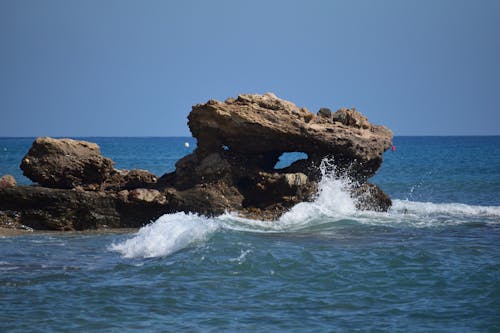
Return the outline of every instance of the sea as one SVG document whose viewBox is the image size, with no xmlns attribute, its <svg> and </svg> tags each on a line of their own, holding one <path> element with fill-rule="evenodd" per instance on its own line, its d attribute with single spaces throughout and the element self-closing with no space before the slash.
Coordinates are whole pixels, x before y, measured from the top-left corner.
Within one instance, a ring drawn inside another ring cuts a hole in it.
<svg viewBox="0 0 500 333">
<path fill-rule="evenodd" d="M 0 332 L 374 332 L 500 332 L 500 137 L 394 137 L 395 150 L 385 152 L 383 165 L 371 180 L 393 198 L 393 207 L 385 213 L 357 210 L 348 190 L 350 181 L 341 175 L 324 172 L 317 198 L 313 202 L 299 203 L 274 223 L 244 219 L 231 212 L 215 218 L 183 213 L 167 214 L 139 229 L 113 233 L 97 232 L 36 233 L 0 238 Z M 98 143 L 104 155 L 113 159 L 119 169 L 146 169 L 158 175 L 174 170 L 174 163 L 196 147 L 194 138 L 92 138 L 83 138 Z M 20 184 L 30 184 L 17 167 L 35 138 L 0 138 L 0 174 L 13 174 Z M 296 157 L 293 153 L 282 156 L 281 167 Z"/>
</svg>

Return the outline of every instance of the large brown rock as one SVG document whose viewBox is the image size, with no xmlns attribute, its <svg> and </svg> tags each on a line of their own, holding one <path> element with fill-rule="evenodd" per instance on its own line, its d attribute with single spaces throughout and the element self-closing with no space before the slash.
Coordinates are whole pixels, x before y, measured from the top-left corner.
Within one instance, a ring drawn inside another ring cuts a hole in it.
<svg viewBox="0 0 500 333">
<path fill-rule="evenodd" d="M 194 106 L 189 116 L 189 126 L 193 135 L 199 141 L 196 151 L 176 162 L 176 171 L 160 178 L 159 184 L 172 186 L 178 190 L 170 202 L 180 202 L 180 207 L 197 212 L 216 215 L 225 209 L 234 211 L 251 218 L 275 219 L 298 202 L 315 199 L 321 173 L 319 167 L 322 161 L 326 158 L 334 161 L 336 170 L 352 178 L 361 185 L 351 193 L 362 209 L 388 210 L 390 199 L 374 185 L 366 183 L 366 179 L 374 174 L 381 164 L 383 152 L 391 146 L 392 132 L 384 127 L 371 124 L 365 117 L 354 109 L 341 109 L 334 113 L 324 107 L 316 115 L 287 101 L 278 98 L 272 94 L 259 95 L 243 95 L 222 102 L 213 100 Z M 275 165 L 283 152 L 305 152 L 308 158 L 296 162 L 284 169 L 276 169 Z"/>
<path fill-rule="evenodd" d="M 262 169 L 273 168 L 282 152 L 305 152 L 311 164 L 317 164 L 325 157 L 334 157 L 339 167 L 348 169 L 358 176 L 371 177 L 382 163 L 382 153 L 391 146 L 392 132 L 384 126 L 370 124 L 365 117 L 353 109 L 341 109 L 329 116 L 326 110 L 320 111 L 320 115 L 315 115 L 304 108 L 300 108 L 291 102 L 280 99 L 269 93 L 264 95 L 241 95 L 236 99 L 229 99 L 225 102 L 211 100 L 204 104 L 195 105 L 189 116 L 189 126 L 194 137 L 198 139 L 198 149 L 205 151 L 220 151 L 223 146 L 232 151 L 252 156 Z"/>
<path fill-rule="evenodd" d="M 123 189 L 144 188 L 153 186 L 157 181 L 157 177 L 145 170 L 120 170 L 114 168 L 114 162 L 110 159 L 102 156 L 98 145 L 91 142 L 68 139 L 58 139 L 43 137 L 35 140 L 31 148 L 24 157 L 20 166 L 25 176 L 34 182 L 46 187 L 53 188 L 69 189 L 78 187 L 87 190 L 103 190 L 118 191 Z"/>
<path fill-rule="evenodd" d="M 41 137 L 36 139 L 31 148 L 24 157 L 20 166 L 24 175 L 33 181 L 43 186 L 54 188 L 73 188 L 77 186 L 82 186 L 97 185 L 101 184 L 115 172 L 113 166 L 113 161 L 102 156 L 98 145 L 94 143 L 69 139 L 56 139 L 45 137 Z"/>
</svg>

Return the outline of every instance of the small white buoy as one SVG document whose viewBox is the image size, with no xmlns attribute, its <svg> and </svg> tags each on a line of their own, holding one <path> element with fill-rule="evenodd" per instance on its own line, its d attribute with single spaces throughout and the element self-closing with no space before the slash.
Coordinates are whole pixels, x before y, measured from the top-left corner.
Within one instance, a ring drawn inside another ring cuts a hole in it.
<svg viewBox="0 0 500 333">
<path fill-rule="evenodd" d="M 189 146 L 189 142 L 185 142 L 184 145 L 186 148 L 189 148 L 190 144 Z"/>
</svg>

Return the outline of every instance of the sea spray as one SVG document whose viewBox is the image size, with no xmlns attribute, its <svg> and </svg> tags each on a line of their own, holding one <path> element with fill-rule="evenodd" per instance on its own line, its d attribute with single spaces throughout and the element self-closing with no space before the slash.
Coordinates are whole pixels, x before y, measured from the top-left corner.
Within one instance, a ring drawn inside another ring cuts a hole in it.
<svg viewBox="0 0 500 333">
<path fill-rule="evenodd" d="M 439 214 L 443 215 L 467 217 L 479 217 L 496 218 L 500 219 L 500 207 L 496 206 L 486 206 L 470 205 L 459 203 L 444 203 L 420 202 L 405 200 L 394 200 L 391 212 L 395 213 L 414 214 L 422 216 L 425 215 L 435 215 Z"/>
<path fill-rule="evenodd" d="M 432 228 L 466 224 L 489 225 L 496 225 L 500 224 L 500 207 L 496 206 L 488 206 L 470 205 L 459 203 L 443 203 L 421 202 L 395 199 L 392 206 L 388 212 L 358 211 L 350 217 L 359 224 L 385 226 L 399 228 Z"/>
<path fill-rule="evenodd" d="M 317 196 L 313 202 L 304 202 L 295 206 L 277 221 L 271 222 L 246 219 L 229 212 L 217 218 L 207 218 L 192 214 L 179 213 L 173 214 L 165 214 L 153 223 L 144 227 L 132 238 L 120 243 L 111 245 L 110 249 L 119 252 L 126 258 L 151 257 L 167 256 L 198 242 L 208 239 L 212 233 L 219 228 L 236 231 L 264 233 L 273 232 L 290 232 L 308 227 L 333 218 L 340 219 L 353 215 L 356 211 L 354 199 L 350 196 L 350 189 L 353 185 L 351 180 L 345 174 L 339 173 L 331 160 L 325 160 L 320 164 L 321 179 L 319 183 Z"/>
<path fill-rule="evenodd" d="M 347 172 L 340 172 L 336 166 L 333 159 L 323 159 L 320 165 L 321 179 L 318 185 L 318 192 L 314 201 L 310 202 L 303 202 L 296 205 L 282 216 L 279 221 L 282 224 L 287 226 L 308 224 L 313 220 L 317 220 L 322 217 L 337 218 L 343 218 L 351 215 L 356 212 L 356 204 L 355 200 L 351 195 L 351 190 L 355 184 L 351 178 L 347 176 Z"/>
<path fill-rule="evenodd" d="M 223 229 L 228 229 L 237 231 L 261 233 L 288 232 L 298 231 L 312 226 L 319 225 L 327 221 L 344 219 L 354 215 L 357 211 L 356 206 L 356 199 L 351 196 L 351 190 L 357 184 L 348 176 L 348 172 L 340 172 L 334 163 L 334 159 L 324 159 L 319 166 L 319 170 L 321 173 L 321 178 L 318 184 L 318 192 L 313 201 L 299 203 L 293 207 L 276 221 L 262 221 L 249 219 L 241 217 L 234 213 L 227 213 L 217 218 Z"/>
<path fill-rule="evenodd" d="M 193 214 L 188 214 L 180 212 L 173 214 L 166 214 L 162 216 L 155 222 L 140 229 L 138 233 L 132 238 L 120 243 L 111 245 L 110 249 L 118 252 L 127 258 L 133 258 L 142 257 L 144 258 L 166 256 L 185 248 L 197 242 L 205 241 L 211 233 L 217 229 L 217 225 L 212 220 Z"/>
<path fill-rule="evenodd" d="M 144 227 L 132 238 L 120 243 L 111 245 L 110 249 L 118 252 L 127 258 L 161 257 L 170 255 L 180 250 L 206 241 L 218 230 L 230 230 L 236 232 L 263 234 L 270 233 L 289 233 L 333 234 L 341 227 L 345 227 L 346 220 L 352 226 L 374 225 L 392 227 L 404 227 L 417 228 L 480 222 L 481 223 L 496 224 L 500 223 L 500 206 L 476 206 L 457 203 L 445 203 L 417 202 L 405 200 L 393 200 L 393 207 L 387 212 L 364 211 L 356 209 L 356 198 L 352 198 L 352 188 L 356 185 L 346 172 L 339 172 L 332 160 L 325 160 L 320 165 L 321 177 L 316 198 L 311 202 L 303 202 L 294 206 L 277 221 L 267 221 L 253 220 L 241 217 L 234 213 L 228 212 L 216 218 L 208 218 L 192 214 L 180 213 L 164 215 L 152 224 Z"/>
</svg>

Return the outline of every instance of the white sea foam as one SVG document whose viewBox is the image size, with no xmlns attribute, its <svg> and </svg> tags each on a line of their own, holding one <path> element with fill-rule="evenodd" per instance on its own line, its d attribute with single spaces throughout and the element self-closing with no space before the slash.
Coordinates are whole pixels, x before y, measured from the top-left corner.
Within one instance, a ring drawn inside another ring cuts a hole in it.
<svg viewBox="0 0 500 333">
<path fill-rule="evenodd" d="M 193 214 L 177 213 L 164 215 L 155 222 L 140 229 L 138 233 L 132 238 L 120 243 L 111 245 L 110 249 L 119 252 L 126 258 L 134 258 L 141 257 L 145 258 L 166 256 L 185 248 L 195 243 L 204 241 L 217 229 L 217 225 L 213 220 Z"/>
<path fill-rule="evenodd" d="M 318 195 L 314 201 L 299 203 L 286 213 L 277 221 L 271 222 L 246 219 L 229 212 L 216 218 L 207 218 L 192 214 L 179 213 L 164 215 L 152 224 L 144 227 L 133 237 L 121 243 L 111 245 L 110 249 L 121 253 L 126 258 L 139 258 L 167 256 L 182 249 L 207 240 L 215 232 L 220 229 L 242 232 L 263 233 L 293 233 L 298 231 L 311 230 L 315 232 L 335 232 L 336 222 L 349 220 L 355 223 L 374 225 L 396 226 L 401 225 L 412 227 L 429 227 L 447 225 L 454 225 L 479 221 L 485 223 L 500 223 L 500 206 L 477 206 L 458 203 L 445 203 L 417 202 L 405 200 L 393 200 L 393 205 L 388 212 L 361 211 L 356 209 L 356 203 L 350 194 L 350 189 L 353 185 L 347 177 L 338 174 L 335 168 L 326 161 L 321 165 L 322 179 L 319 184 Z M 243 261 L 251 251 L 242 251 L 241 256 L 233 260 Z"/>
<path fill-rule="evenodd" d="M 470 205 L 459 203 L 438 203 L 440 204 L 429 202 L 418 202 L 403 200 L 393 200 L 393 205 L 390 211 L 396 213 L 423 215 L 434 215 L 438 214 L 469 217 L 496 217 L 500 218 L 500 207 L 496 206 L 482 206 Z"/>
<path fill-rule="evenodd" d="M 296 227 L 307 224 L 312 220 L 316 220 L 320 217 L 327 217 L 341 219 L 350 216 L 356 212 L 355 200 L 350 196 L 350 189 L 353 185 L 348 177 L 337 173 L 336 168 L 329 161 L 324 160 L 320 167 L 322 174 L 322 178 L 318 185 L 318 193 L 316 199 L 312 202 L 303 202 L 296 205 L 289 211 L 282 216 L 279 221 L 280 225 Z"/>
<path fill-rule="evenodd" d="M 348 177 L 337 174 L 334 165 L 325 160 L 320 167 L 322 174 L 322 178 L 318 185 L 318 194 L 314 201 L 310 202 L 303 202 L 296 205 L 287 212 L 281 216 L 279 220 L 274 222 L 253 220 L 240 217 L 233 213 L 227 213 L 217 218 L 223 228 L 239 231 L 255 232 L 259 233 L 280 232 L 290 232 L 300 230 L 319 223 L 333 219 L 338 220 L 348 218 L 356 214 L 355 199 L 352 198 L 349 190 L 353 185 Z"/>
<path fill-rule="evenodd" d="M 241 265 L 244 261 L 245 262 L 247 255 L 251 254 L 252 252 L 253 251 L 249 249 L 247 250 L 241 250 L 241 253 L 239 257 L 235 258 L 232 258 L 228 260 L 231 262 L 236 262 Z"/>
</svg>

